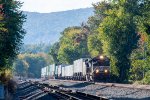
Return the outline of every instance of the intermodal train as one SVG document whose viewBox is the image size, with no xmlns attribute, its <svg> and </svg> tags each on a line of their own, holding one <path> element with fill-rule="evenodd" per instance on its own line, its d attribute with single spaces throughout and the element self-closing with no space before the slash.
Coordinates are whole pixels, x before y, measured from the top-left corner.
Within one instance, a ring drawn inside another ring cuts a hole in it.
<svg viewBox="0 0 150 100">
<path fill-rule="evenodd" d="M 74 61 L 72 65 L 63 64 L 59 65 L 57 65 L 53 64 L 45 67 L 41 69 L 41 78 L 48 79 L 57 79 L 74 80 L 80 80 L 89 81 L 93 81 L 97 80 L 96 81 L 100 80 L 109 79 L 110 77 L 110 62 L 109 58 L 105 56 L 100 55 L 98 56 L 97 56 L 93 58 L 81 58 Z"/>
</svg>

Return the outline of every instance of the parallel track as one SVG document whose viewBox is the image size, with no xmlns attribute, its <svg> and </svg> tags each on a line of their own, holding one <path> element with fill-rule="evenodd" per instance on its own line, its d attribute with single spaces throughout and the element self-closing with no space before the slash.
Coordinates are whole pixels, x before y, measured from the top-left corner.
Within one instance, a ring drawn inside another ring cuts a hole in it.
<svg viewBox="0 0 150 100">
<path fill-rule="evenodd" d="M 54 95 L 51 95 L 55 97 L 59 100 L 109 100 L 107 98 L 96 96 L 80 92 L 73 92 L 70 90 L 66 90 L 59 88 L 61 87 L 54 86 L 50 86 L 47 84 L 35 83 L 31 83 L 33 84 L 44 91 L 45 92 L 52 94 Z"/>
</svg>

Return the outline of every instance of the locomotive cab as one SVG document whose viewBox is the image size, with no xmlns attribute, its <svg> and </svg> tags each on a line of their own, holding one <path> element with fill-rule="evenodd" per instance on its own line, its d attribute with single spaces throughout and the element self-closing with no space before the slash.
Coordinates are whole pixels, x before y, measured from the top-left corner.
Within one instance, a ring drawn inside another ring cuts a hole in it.
<svg viewBox="0 0 150 100">
<path fill-rule="evenodd" d="M 110 61 L 108 57 L 100 55 L 100 56 L 95 57 L 90 59 L 91 60 L 86 60 L 85 64 L 86 64 L 87 73 L 86 78 L 87 81 L 97 81 L 104 80 L 105 78 L 105 80 L 109 78 L 110 74 Z"/>
</svg>

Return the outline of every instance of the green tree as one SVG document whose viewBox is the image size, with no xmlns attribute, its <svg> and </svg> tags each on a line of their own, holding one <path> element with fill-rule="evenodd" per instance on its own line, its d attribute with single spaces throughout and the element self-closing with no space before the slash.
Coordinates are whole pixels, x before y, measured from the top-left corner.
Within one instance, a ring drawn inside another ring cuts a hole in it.
<svg viewBox="0 0 150 100">
<path fill-rule="evenodd" d="M 95 4 L 93 4 L 94 10 L 94 15 L 90 17 L 89 17 L 87 22 L 91 32 L 95 32 L 93 33 L 97 32 L 97 30 L 100 24 L 106 16 L 107 16 L 106 11 L 112 8 L 112 7 L 111 3 L 104 1 L 100 2 L 99 2 Z"/>
<path fill-rule="evenodd" d="M 14 62 L 13 66 L 15 67 L 14 73 L 15 71 L 16 75 L 24 77 L 27 77 L 28 76 L 28 72 L 29 64 L 23 59 L 18 59 Z"/>
<path fill-rule="evenodd" d="M 142 83 L 146 84 L 150 84 L 150 70 L 148 70 L 145 75 L 144 80 L 143 78 Z"/>
<path fill-rule="evenodd" d="M 40 78 L 41 74 L 41 68 L 42 68 L 50 64 L 51 63 L 53 62 L 49 62 L 50 60 L 49 61 L 49 56 L 47 54 L 43 53 L 39 53 L 37 54 L 20 54 L 18 55 L 18 59 L 15 61 L 14 66 L 16 74 L 18 74 L 18 75 L 27 77 L 27 76 L 29 77 Z"/>
<path fill-rule="evenodd" d="M 50 54 L 51 55 L 53 59 L 53 63 L 58 64 L 59 64 L 59 61 L 57 57 L 58 57 L 58 51 L 60 47 L 59 42 L 55 42 L 57 43 L 54 43 L 50 49 L 49 55 Z"/>
<path fill-rule="evenodd" d="M 19 1 L 11 0 L 1 0 L 0 3 L 1 6 L 0 11 L 0 42 L 0 66 L 1 70 L 3 68 L 10 67 L 10 64 L 12 64 L 12 60 L 15 58 L 18 53 L 20 47 L 22 43 L 22 40 L 24 36 L 25 32 L 23 28 L 22 27 L 25 20 L 25 16 L 22 11 L 19 10 L 21 6 L 21 3 Z"/>
<path fill-rule="evenodd" d="M 19 1 L 11 0 L 0 0 L 0 82 L 1 82 L 9 87 L 9 80 L 11 79 L 12 73 L 12 64 L 14 59 L 18 53 L 20 47 L 22 43 L 22 40 L 24 36 L 25 32 L 23 28 L 22 27 L 25 20 L 25 16 L 22 11 L 19 10 L 21 6 L 21 3 Z"/>
<path fill-rule="evenodd" d="M 98 34 L 92 34 L 88 36 L 88 51 L 89 51 L 91 56 L 94 57 L 100 54 L 102 54 L 102 44 L 100 40 L 100 37 L 98 37 Z"/>
<path fill-rule="evenodd" d="M 86 57 L 89 56 L 87 46 L 87 30 L 85 28 L 77 27 L 68 27 L 70 28 L 66 28 L 62 33 L 62 37 L 60 39 L 60 47 L 58 53 L 58 58 L 60 62 L 61 63 L 65 63 L 69 64 L 73 63 L 73 61 L 82 57 Z"/>
<path fill-rule="evenodd" d="M 111 4 L 105 1 L 100 2 L 95 4 L 93 4 L 94 10 L 94 15 L 90 17 L 89 18 L 87 22 L 90 30 L 90 35 L 88 37 L 88 48 L 89 52 L 91 55 L 93 57 L 103 53 L 102 46 L 102 44 L 100 40 L 100 35 L 98 34 L 98 30 L 97 30 L 100 24 L 106 16 L 107 16 L 105 12 L 110 9 L 112 8 Z"/>
<path fill-rule="evenodd" d="M 137 33 L 137 29 L 134 18 L 133 14 L 126 10 L 127 9 L 125 5 L 127 5 L 129 4 L 128 0 L 120 1 L 118 0 L 118 3 L 114 5 L 113 9 L 112 10 L 108 10 L 106 13 L 108 16 L 104 18 L 103 22 L 100 24 L 99 31 L 103 45 L 103 49 L 106 54 L 113 57 L 115 60 L 115 66 L 113 67 L 117 67 L 119 82 L 127 81 L 128 80 L 129 70 L 131 65 L 130 64 L 130 56 L 133 50 L 137 48 L 137 44 L 138 42 L 139 36 Z M 132 3 L 134 2 L 129 2 Z M 132 8 L 131 11 L 133 10 Z"/>
<path fill-rule="evenodd" d="M 150 14 L 150 1 L 148 0 L 142 0 L 139 4 L 138 2 L 139 7 L 138 8 L 139 13 L 134 13 L 136 16 L 137 21 L 136 19 L 136 21 L 138 30 L 141 37 L 140 36 L 139 44 L 138 48 L 133 52 L 132 53 L 131 59 L 132 61 L 132 66 L 130 71 L 131 73 L 131 80 L 136 81 L 142 81 L 142 83 L 146 84 L 148 83 L 150 79 L 147 75 L 150 75 L 146 73 L 149 73 L 150 67 L 149 68 L 150 61 L 149 63 L 150 51 L 149 53 L 150 49 L 150 16 L 149 18 Z"/>
</svg>

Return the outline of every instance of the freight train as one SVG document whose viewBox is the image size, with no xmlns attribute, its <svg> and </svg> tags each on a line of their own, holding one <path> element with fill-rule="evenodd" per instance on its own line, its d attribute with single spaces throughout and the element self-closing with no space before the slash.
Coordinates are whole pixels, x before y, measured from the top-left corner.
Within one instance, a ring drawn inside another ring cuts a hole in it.
<svg viewBox="0 0 150 100">
<path fill-rule="evenodd" d="M 110 75 L 110 61 L 108 57 L 100 55 L 101 56 L 99 56 L 92 58 L 81 58 L 77 60 L 74 61 L 72 65 L 63 64 L 59 65 L 57 65 L 53 64 L 45 67 L 41 69 L 41 78 L 48 79 L 58 79 L 75 80 L 80 80 L 93 81 L 104 80 L 109 79 Z"/>
</svg>

